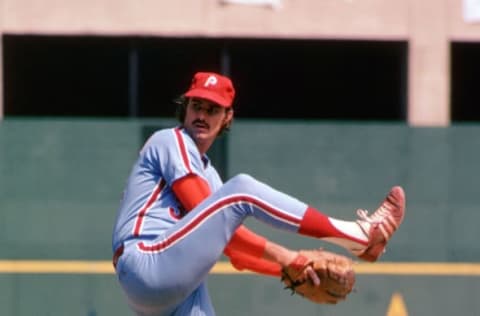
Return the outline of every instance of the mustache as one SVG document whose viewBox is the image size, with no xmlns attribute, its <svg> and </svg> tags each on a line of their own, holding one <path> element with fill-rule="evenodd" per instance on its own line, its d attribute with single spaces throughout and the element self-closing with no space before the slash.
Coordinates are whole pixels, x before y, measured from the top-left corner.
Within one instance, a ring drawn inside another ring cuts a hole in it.
<svg viewBox="0 0 480 316">
<path fill-rule="evenodd" d="M 208 123 L 207 123 L 203 120 L 199 119 L 195 119 L 192 123 L 194 125 L 198 124 L 206 127 L 209 127 Z"/>
</svg>

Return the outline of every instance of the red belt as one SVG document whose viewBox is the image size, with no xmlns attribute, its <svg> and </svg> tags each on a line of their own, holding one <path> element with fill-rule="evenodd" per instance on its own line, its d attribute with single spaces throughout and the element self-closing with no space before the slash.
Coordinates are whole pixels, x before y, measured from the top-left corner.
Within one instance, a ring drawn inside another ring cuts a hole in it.
<svg viewBox="0 0 480 316">
<path fill-rule="evenodd" d="M 124 249 L 124 246 L 122 245 L 116 249 L 113 256 L 112 261 L 114 268 L 116 268 L 117 263 L 120 257 L 123 253 Z"/>
</svg>

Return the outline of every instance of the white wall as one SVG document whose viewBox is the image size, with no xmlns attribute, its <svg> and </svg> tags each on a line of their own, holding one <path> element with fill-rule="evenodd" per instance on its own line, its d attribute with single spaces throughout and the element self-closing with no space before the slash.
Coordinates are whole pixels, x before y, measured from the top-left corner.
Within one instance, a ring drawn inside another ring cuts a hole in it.
<svg viewBox="0 0 480 316">
<path fill-rule="evenodd" d="M 409 42 L 408 89 L 408 123 L 417 126 L 445 126 L 450 124 L 449 88 L 450 84 L 449 59 L 449 45 L 452 40 L 480 41 L 480 23 L 474 24 L 464 23 L 462 12 L 462 0 L 282 0 L 282 8 L 277 10 L 267 7 L 225 4 L 220 0 L 64 0 L 0 0 L 0 26 L 3 33 L 14 34 L 52 34 L 75 35 L 79 34 L 122 35 L 186 36 L 215 37 L 244 37 L 342 39 L 355 39 L 404 40 Z"/>
</svg>

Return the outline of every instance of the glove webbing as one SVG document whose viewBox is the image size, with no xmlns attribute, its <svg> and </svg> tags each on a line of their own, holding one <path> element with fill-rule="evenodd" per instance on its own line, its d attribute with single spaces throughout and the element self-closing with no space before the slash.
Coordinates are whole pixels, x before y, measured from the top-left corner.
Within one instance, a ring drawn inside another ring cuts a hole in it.
<svg viewBox="0 0 480 316">
<path fill-rule="evenodd" d="M 313 265 L 313 261 L 312 261 L 305 256 L 301 255 L 298 255 L 289 265 L 288 267 L 298 272 L 298 274 L 302 273 L 306 268 L 309 265 Z M 286 268 L 284 268 L 283 270 L 282 268 L 282 273 L 281 282 L 287 280 L 290 282 L 290 286 L 286 286 L 284 287 L 285 291 L 287 289 L 291 290 L 291 295 L 294 295 L 296 293 L 295 289 L 299 286 L 306 282 L 306 280 L 301 281 L 299 280 L 294 281 L 291 276 L 287 273 Z"/>
</svg>

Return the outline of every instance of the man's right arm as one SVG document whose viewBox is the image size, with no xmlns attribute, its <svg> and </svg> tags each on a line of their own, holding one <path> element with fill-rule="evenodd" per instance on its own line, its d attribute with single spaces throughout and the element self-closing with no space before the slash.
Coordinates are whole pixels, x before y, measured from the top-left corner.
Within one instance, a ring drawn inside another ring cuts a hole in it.
<svg viewBox="0 0 480 316">
<path fill-rule="evenodd" d="M 231 262 L 234 267 L 240 270 L 247 269 L 262 274 L 274 276 L 281 276 L 281 269 L 292 262 L 298 253 L 283 246 L 268 240 L 264 237 L 257 234 L 251 231 L 242 224 L 236 231 L 225 249 L 224 254 L 229 257 Z"/>
</svg>

